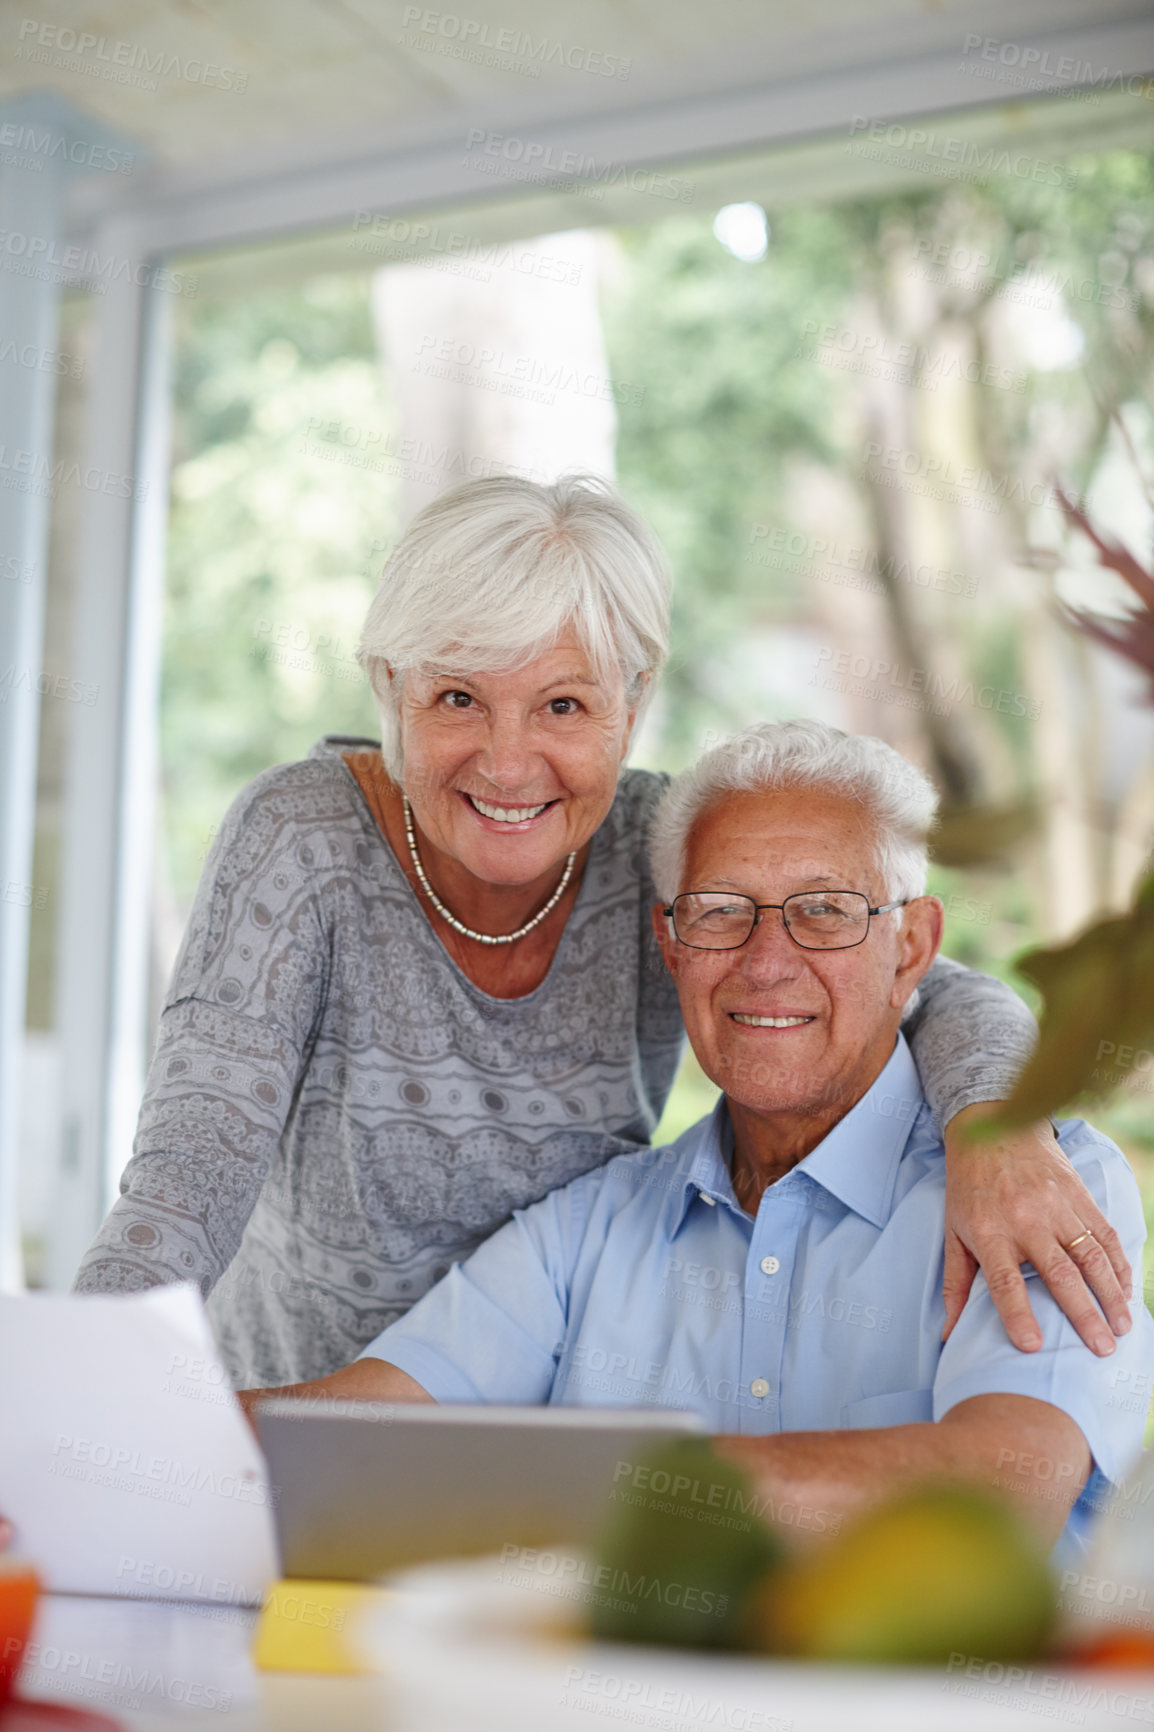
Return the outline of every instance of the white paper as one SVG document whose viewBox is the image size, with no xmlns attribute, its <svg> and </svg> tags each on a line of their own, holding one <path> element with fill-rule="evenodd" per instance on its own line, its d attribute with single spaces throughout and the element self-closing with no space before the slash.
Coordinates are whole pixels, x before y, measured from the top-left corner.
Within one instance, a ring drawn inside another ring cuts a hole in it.
<svg viewBox="0 0 1154 1732">
<path fill-rule="evenodd" d="M 139 1732 L 149 1728 L 190 1730 L 190 1711 L 201 1711 L 196 1724 L 227 1717 L 228 1732 L 268 1726 L 259 1713 L 259 1680 L 250 1654 L 257 1613 L 239 1607 L 129 1602 L 119 1599 L 44 1594 L 38 1602 L 35 1622 L 19 1678 L 19 1697 L 87 1707 Z"/>
<path fill-rule="evenodd" d="M 266 1466 L 220 1361 L 198 1289 L 179 1284 L 128 1296 L 44 1295 L 0 1296 L 0 1511 L 16 1525 L 15 1551 L 35 1564 L 46 1587 L 59 1591 L 244 1604 L 258 1603 L 278 1570 Z"/>
</svg>

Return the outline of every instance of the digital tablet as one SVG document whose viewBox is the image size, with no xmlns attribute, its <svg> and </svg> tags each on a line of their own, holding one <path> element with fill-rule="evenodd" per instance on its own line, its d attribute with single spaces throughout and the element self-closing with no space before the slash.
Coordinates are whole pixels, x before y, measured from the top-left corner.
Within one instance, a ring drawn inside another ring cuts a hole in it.
<svg viewBox="0 0 1154 1732">
<path fill-rule="evenodd" d="M 366 1581 L 394 1568 L 419 1561 L 500 1551 L 507 1546 L 532 1547 L 589 1542 L 638 1462 L 664 1437 L 700 1434 L 706 1429 L 699 1415 L 671 1410 L 404 1404 L 271 1398 L 258 1406 L 254 1419 L 266 1459 L 285 1576 Z"/>
</svg>

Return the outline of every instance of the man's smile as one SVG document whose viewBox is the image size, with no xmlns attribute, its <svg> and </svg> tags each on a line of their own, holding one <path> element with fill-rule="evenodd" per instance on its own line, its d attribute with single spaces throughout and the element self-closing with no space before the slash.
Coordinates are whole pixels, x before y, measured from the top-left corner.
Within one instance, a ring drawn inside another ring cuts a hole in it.
<svg viewBox="0 0 1154 1732">
<path fill-rule="evenodd" d="M 778 1016 L 769 1016 L 738 1012 L 729 1012 L 730 1019 L 741 1025 L 762 1028 L 790 1028 L 804 1025 L 816 1020 L 812 1015 L 794 1014 Z"/>
</svg>

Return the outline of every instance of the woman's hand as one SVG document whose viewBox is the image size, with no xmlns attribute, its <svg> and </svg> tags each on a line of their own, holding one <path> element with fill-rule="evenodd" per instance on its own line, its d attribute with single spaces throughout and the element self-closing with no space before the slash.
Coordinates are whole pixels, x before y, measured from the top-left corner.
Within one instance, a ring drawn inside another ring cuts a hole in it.
<svg viewBox="0 0 1154 1732">
<path fill-rule="evenodd" d="M 979 1264 L 1012 1344 L 1026 1353 L 1039 1350 L 1043 1335 L 1032 1312 L 1019 1264 L 1030 1261 L 1086 1345 L 1102 1357 L 1114 1352 L 1114 1336 L 1124 1335 L 1132 1325 L 1127 1301 L 1133 1275 L 1119 1239 L 1062 1152 L 1048 1122 L 979 1143 L 966 1133 L 971 1125 L 997 1112 L 999 1103 L 976 1103 L 955 1116 L 946 1127 L 946 1231 L 944 1292 L 946 1317 L 943 1339 L 947 1339 L 963 1309 Z"/>
</svg>

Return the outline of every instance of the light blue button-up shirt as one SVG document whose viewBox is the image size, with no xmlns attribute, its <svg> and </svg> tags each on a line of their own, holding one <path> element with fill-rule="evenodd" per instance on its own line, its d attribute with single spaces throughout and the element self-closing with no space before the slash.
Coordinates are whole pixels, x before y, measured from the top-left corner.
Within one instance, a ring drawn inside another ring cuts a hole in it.
<svg viewBox="0 0 1154 1732">
<path fill-rule="evenodd" d="M 731 1184 L 732 1131 L 725 1101 L 672 1145 L 620 1156 L 519 1213 L 364 1350 L 409 1372 L 437 1401 L 611 1406 L 661 1405 L 696 1410 L 715 1432 L 751 1434 L 886 1426 L 939 1419 L 966 1398 L 995 1392 L 1030 1396 L 1059 1406 L 1079 1424 L 1102 1474 L 1116 1480 L 1142 1443 L 1143 1419 L 1131 1391 L 1149 1387 L 1154 1361 L 1154 1325 L 1136 1290 L 1134 1327 L 1105 1361 L 1085 1348 L 1037 1275 L 1026 1269 L 1027 1286 L 1045 1344 L 1029 1356 L 1010 1345 L 981 1274 L 949 1341 L 943 1347 L 944 1149 L 905 1039 L 899 1034 L 893 1055 L 869 1091 L 804 1160 L 765 1191 L 754 1218 L 739 1207 Z M 1136 1181 L 1116 1145 L 1081 1120 L 1062 1125 L 1061 1146 L 1119 1234 L 1137 1271 L 1146 1234 Z"/>
</svg>

